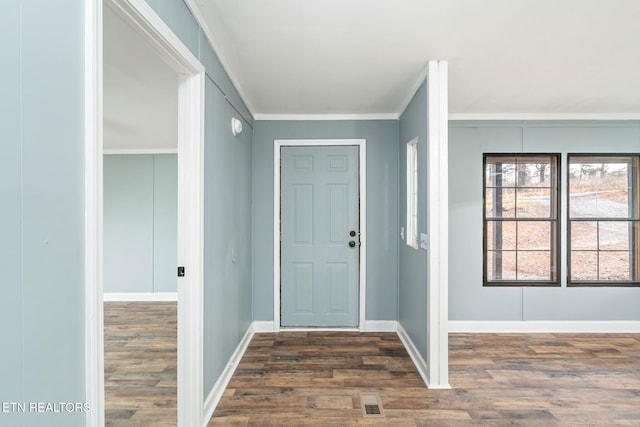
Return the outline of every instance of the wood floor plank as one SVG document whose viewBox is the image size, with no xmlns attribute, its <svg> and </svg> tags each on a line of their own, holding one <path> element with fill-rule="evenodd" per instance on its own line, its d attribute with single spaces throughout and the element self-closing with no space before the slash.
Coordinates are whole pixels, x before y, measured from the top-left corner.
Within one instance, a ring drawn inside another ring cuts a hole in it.
<svg viewBox="0 0 640 427">
<path fill-rule="evenodd" d="M 145 427 L 150 426 L 168 427 L 177 425 L 177 306 L 175 302 L 105 302 L 104 308 L 105 396 L 105 422 L 107 426 Z"/>
<path fill-rule="evenodd" d="M 522 426 L 526 427 L 640 425 L 640 334 L 450 334 L 450 380 L 453 390 L 427 390 L 396 334 L 364 334 L 341 332 L 282 332 L 278 334 L 256 334 L 231 381 L 232 391 L 224 394 L 209 426 L 353 426 L 372 425 L 421 427 L 456 426 Z M 365 418 L 361 412 L 359 398 L 361 392 L 377 392 L 384 409 L 384 419 Z"/>
</svg>

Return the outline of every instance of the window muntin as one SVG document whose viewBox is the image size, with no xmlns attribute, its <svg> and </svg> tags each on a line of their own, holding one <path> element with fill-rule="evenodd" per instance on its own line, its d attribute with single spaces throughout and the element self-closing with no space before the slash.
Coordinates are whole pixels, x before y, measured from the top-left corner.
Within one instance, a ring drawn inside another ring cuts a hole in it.
<svg viewBox="0 0 640 427">
<path fill-rule="evenodd" d="M 639 284 L 640 268 L 639 251 L 640 237 L 640 209 L 638 197 L 640 155 L 568 155 L 569 170 L 568 201 L 569 210 L 568 226 L 569 266 L 568 285 L 626 285 Z"/>
<path fill-rule="evenodd" d="M 407 191 L 406 197 L 407 201 L 407 206 L 406 210 L 407 216 L 407 229 L 406 242 L 408 246 L 418 249 L 418 174 L 418 140 L 417 138 L 407 143 L 407 162 L 406 167 L 407 177 L 407 183 L 406 187 Z"/>
<path fill-rule="evenodd" d="M 540 154 L 519 154 L 515 155 L 495 154 L 486 154 L 484 160 L 484 285 L 551 285 L 558 284 L 558 155 Z"/>
</svg>

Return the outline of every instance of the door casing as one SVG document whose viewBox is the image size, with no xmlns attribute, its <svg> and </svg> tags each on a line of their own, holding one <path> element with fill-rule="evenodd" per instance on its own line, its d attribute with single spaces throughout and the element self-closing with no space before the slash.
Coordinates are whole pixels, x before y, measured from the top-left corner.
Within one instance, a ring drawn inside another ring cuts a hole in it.
<svg viewBox="0 0 640 427">
<path fill-rule="evenodd" d="M 362 331 L 366 329 L 366 249 L 367 245 L 366 210 L 366 139 L 317 139 L 303 140 L 297 139 L 295 140 L 274 140 L 274 147 L 274 281 L 274 330 L 277 332 L 281 330 L 281 295 L 280 291 L 281 273 L 280 240 L 280 220 L 281 212 L 280 205 L 281 201 L 280 180 L 281 147 L 286 146 L 340 146 L 349 145 L 358 147 L 359 167 L 359 185 L 360 203 L 359 216 L 360 230 L 359 279 L 359 320 L 357 328 L 288 328 L 285 330 L 312 330 L 317 331 L 326 329 L 333 330 L 358 330 Z"/>
<path fill-rule="evenodd" d="M 103 65 L 102 26 L 103 5 L 111 8 L 142 37 L 157 54 L 179 75 L 178 124 L 178 265 L 186 266 L 187 274 L 178 279 L 178 421 L 178 427 L 199 426 L 203 424 L 203 240 L 204 196 L 203 163 L 204 141 L 204 67 L 199 61 L 144 0 L 85 0 L 85 246 L 85 260 L 86 364 L 85 368 L 86 400 L 91 409 L 86 416 L 86 425 L 99 427 L 104 425 L 104 406 L 103 289 L 103 262 L 102 258 L 103 238 L 103 194 L 102 69 Z"/>
</svg>

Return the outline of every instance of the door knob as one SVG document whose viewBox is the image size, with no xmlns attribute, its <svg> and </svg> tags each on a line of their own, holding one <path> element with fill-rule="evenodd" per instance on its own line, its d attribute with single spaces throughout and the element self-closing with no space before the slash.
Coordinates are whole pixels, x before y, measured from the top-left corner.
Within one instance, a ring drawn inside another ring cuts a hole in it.
<svg viewBox="0 0 640 427">
<path fill-rule="evenodd" d="M 349 232 L 349 234 L 351 237 L 355 237 L 356 235 L 356 231 L 352 230 Z"/>
<path fill-rule="evenodd" d="M 356 245 L 355 241 L 349 241 L 348 245 L 350 246 L 348 247 L 352 247 L 352 248 L 356 246 Z"/>
</svg>

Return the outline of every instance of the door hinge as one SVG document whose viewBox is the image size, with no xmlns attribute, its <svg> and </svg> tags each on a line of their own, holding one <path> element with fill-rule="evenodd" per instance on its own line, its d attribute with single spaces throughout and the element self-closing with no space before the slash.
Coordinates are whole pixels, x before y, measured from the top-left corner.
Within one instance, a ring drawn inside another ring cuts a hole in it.
<svg viewBox="0 0 640 427">
<path fill-rule="evenodd" d="M 183 266 L 178 266 L 177 269 L 177 276 L 180 277 L 184 277 L 185 275 L 185 267 Z"/>
</svg>

